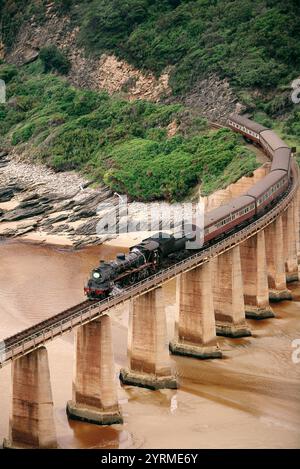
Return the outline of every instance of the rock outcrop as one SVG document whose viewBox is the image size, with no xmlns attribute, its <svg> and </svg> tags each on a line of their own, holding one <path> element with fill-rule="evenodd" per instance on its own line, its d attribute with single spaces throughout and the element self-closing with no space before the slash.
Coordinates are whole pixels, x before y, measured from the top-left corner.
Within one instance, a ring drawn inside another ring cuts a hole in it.
<svg viewBox="0 0 300 469">
<path fill-rule="evenodd" d="M 16 155 L 6 155 L 5 165 L 0 169 L 0 237 L 21 237 L 25 239 L 44 241 L 50 243 L 80 247 L 93 244 L 101 244 L 106 237 L 97 236 L 96 228 L 100 218 L 97 214 L 97 208 L 100 203 L 105 200 L 107 204 L 115 205 L 116 201 L 108 188 L 101 186 L 97 189 L 89 188 L 90 183 L 74 173 L 69 172 L 63 173 L 55 173 L 51 170 L 41 165 L 36 165 L 18 160 Z"/>
<path fill-rule="evenodd" d="M 111 94 L 118 92 L 128 99 L 146 99 L 152 101 L 157 101 L 162 97 L 172 93 L 168 83 L 169 79 L 169 70 L 165 71 L 158 79 L 151 73 L 146 74 L 139 71 L 123 60 L 118 59 L 114 56 L 104 54 L 99 58 L 93 58 L 87 57 L 83 49 L 78 46 L 77 39 L 79 28 L 73 28 L 67 16 L 58 16 L 50 7 L 47 12 L 47 20 L 42 24 L 38 24 L 33 17 L 22 28 L 16 38 L 14 47 L 5 57 L 8 62 L 18 65 L 22 65 L 34 61 L 38 56 L 41 48 L 48 45 L 55 45 L 66 53 L 71 63 L 71 69 L 67 79 L 75 86 L 88 88 L 96 91 L 105 90 Z"/>
<path fill-rule="evenodd" d="M 77 41 L 79 28 L 73 26 L 68 16 L 58 16 L 50 2 L 47 9 L 46 20 L 40 25 L 33 16 L 21 29 L 16 38 L 13 49 L 4 57 L 8 62 L 20 65 L 30 62 L 36 59 L 41 48 L 48 45 L 55 45 L 67 55 L 72 67 L 67 78 L 74 86 L 96 90 L 107 90 L 110 94 L 117 93 L 126 99 L 145 99 L 150 101 L 181 102 L 195 111 L 197 115 L 201 115 L 211 120 L 223 122 L 227 114 L 232 111 L 240 110 L 241 106 L 226 80 L 222 80 L 216 76 L 212 76 L 204 80 L 200 80 L 184 98 L 173 97 L 169 82 L 169 78 L 173 67 L 167 67 L 158 79 L 151 73 L 143 73 L 126 62 L 112 55 L 103 54 L 100 58 L 87 56 L 84 49 L 80 48 Z"/>
<path fill-rule="evenodd" d="M 185 115 L 182 116 L 181 123 L 181 130 L 185 131 L 185 127 L 189 128 L 191 119 L 198 116 L 202 116 L 213 122 L 223 123 L 224 124 L 229 114 L 233 112 L 241 112 L 243 108 L 242 104 L 238 102 L 237 96 L 234 93 L 226 79 L 221 80 L 217 75 L 212 75 L 207 78 L 197 82 L 191 91 L 179 99 L 186 108 Z M 170 103 L 177 102 L 179 98 L 167 97 L 164 102 Z"/>
</svg>

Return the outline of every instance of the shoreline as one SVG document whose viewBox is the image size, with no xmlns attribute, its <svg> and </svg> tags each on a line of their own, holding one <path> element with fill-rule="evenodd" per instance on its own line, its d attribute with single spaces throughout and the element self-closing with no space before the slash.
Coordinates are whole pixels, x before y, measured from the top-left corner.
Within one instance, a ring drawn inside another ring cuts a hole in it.
<svg viewBox="0 0 300 469">
<path fill-rule="evenodd" d="M 97 234 L 97 224 L 112 210 L 119 204 L 119 197 L 111 192 L 109 188 L 101 185 L 96 189 L 91 187 L 91 182 L 74 172 L 67 172 L 57 173 L 43 165 L 29 162 L 16 153 L 0 152 L 0 240 L 11 239 L 33 244 L 57 247 L 70 250 L 76 250 L 87 247 L 104 244 L 110 247 L 116 247 L 128 249 L 158 231 L 131 231 L 117 235 L 105 235 L 101 236 Z M 257 150 L 257 156 L 261 166 L 248 177 L 244 176 L 235 183 L 231 184 L 225 189 L 221 189 L 206 197 L 198 196 L 207 211 L 225 203 L 231 198 L 242 193 L 268 172 L 268 163 L 263 163 L 260 154 Z M 132 203 L 131 222 L 143 221 L 144 214 L 140 212 L 139 204 Z"/>
<path fill-rule="evenodd" d="M 0 243 L 19 243 L 31 245 L 42 246 L 53 248 L 59 248 L 70 251 L 77 251 L 97 246 L 102 247 L 100 246 L 118 248 L 127 250 L 144 239 L 156 233 L 157 231 L 150 232 L 142 231 L 140 232 L 134 232 L 124 233 L 101 243 L 92 245 L 74 246 L 70 240 L 65 235 L 59 236 L 43 235 L 39 232 L 34 232 L 27 235 L 14 237 L 4 237 L 0 236 Z M 38 240 L 39 235 L 42 239 Z"/>
<path fill-rule="evenodd" d="M 25 240 L 40 244 L 60 246 L 77 249 L 79 247 L 101 244 L 107 237 L 99 238 L 96 233 L 96 226 L 100 220 L 97 209 L 102 202 L 116 204 L 116 199 L 108 188 L 103 185 L 96 189 L 90 187 L 92 183 L 74 172 L 67 172 L 57 173 L 41 164 L 35 164 L 24 160 L 12 152 L 2 155 L 0 159 L 1 164 L 0 171 L 0 238 Z"/>
</svg>

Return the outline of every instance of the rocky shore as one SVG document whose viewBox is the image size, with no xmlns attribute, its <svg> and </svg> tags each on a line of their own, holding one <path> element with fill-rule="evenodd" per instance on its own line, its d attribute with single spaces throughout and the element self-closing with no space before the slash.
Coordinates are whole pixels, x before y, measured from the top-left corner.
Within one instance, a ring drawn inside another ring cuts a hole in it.
<svg viewBox="0 0 300 469">
<path fill-rule="evenodd" d="M 105 215 L 112 213 L 116 217 L 115 207 L 119 202 L 119 197 L 111 192 L 106 186 L 99 184 L 96 189 L 91 187 L 91 183 L 81 176 L 73 172 L 65 172 L 57 173 L 43 165 L 33 163 L 24 159 L 24 155 L 20 155 L 0 149 L 0 239 L 15 238 L 30 242 L 52 244 L 72 248 L 79 248 L 92 245 L 105 243 L 109 245 L 127 248 L 136 244 L 159 229 L 157 220 L 157 227 L 153 232 L 144 230 L 148 220 L 150 207 L 134 202 L 122 208 L 119 212 L 115 227 L 120 224 L 120 233 L 102 234 L 97 234 L 97 226 L 99 222 L 104 225 Z M 200 197 L 201 187 L 198 187 L 197 199 L 203 203 L 204 210 L 210 210 L 222 204 L 226 203 L 232 198 L 240 195 L 269 172 L 269 163 L 262 159 L 262 152 L 258 150 L 257 155 L 258 162 L 263 163 L 250 177 L 243 177 L 235 183 L 206 197 Z M 164 213 L 168 213 L 171 206 L 167 202 L 161 204 L 158 213 L 163 221 Z M 177 222 L 182 215 L 180 203 L 176 214 L 176 204 L 172 206 Z M 127 230 L 122 229 L 127 222 Z"/>
<path fill-rule="evenodd" d="M 19 238 L 30 241 L 74 247 L 81 247 L 94 244 L 100 244 L 109 237 L 99 237 L 95 231 L 100 218 L 96 211 L 100 203 L 104 201 L 115 205 L 118 199 L 112 195 L 111 191 L 106 187 L 100 186 L 96 189 L 91 188 L 89 182 L 82 177 L 72 172 L 57 173 L 42 165 L 36 165 L 23 161 L 16 156 L 0 149 L 0 238 Z"/>
<path fill-rule="evenodd" d="M 139 203 L 135 202 L 120 206 L 120 211 L 114 211 L 120 200 L 125 201 L 124 196 L 119 197 L 111 192 L 109 188 L 99 184 L 97 189 L 92 188 L 90 182 L 74 172 L 65 172 L 57 173 L 43 165 L 34 164 L 13 152 L 0 151 L 0 239 L 15 238 L 30 242 L 61 246 L 61 247 L 78 248 L 105 243 L 111 246 L 118 246 L 126 249 L 136 244 L 148 236 L 158 231 L 158 222 L 154 231 L 145 231 L 144 226 L 148 219 L 147 209 Z M 106 220 L 112 223 L 110 233 L 106 234 Z M 100 220 L 102 225 L 102 234 L 97 234 L 97 227 Z M 112 214 L 111 218 L 106 216 Z"/>
</svg>

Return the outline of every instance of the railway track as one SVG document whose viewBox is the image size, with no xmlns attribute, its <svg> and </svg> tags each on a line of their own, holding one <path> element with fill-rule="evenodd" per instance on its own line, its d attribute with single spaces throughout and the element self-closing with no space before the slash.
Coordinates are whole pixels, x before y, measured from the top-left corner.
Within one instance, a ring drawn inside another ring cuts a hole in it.
<svg viewBox="0 0 300 469">
<path fill-rule="evenodd" d="M 94 301 L 87 300 L 65 310 L 58 314 L 27 328 L 4 340 L 5 346 L 9 347 L 16 343 L 17 343 L 23 340 L 30 334 L 38 333 L 42 330 L 52 325 L 54 320 L 57 321 L 61 321 L 75 313 L 88 307 L 93 305 L 97 300 Z"/>
<path fill-rule="evenodd" d="M 0 367 L 21 356 L 65 333 L 69 332 L 75 327 L 79 326 L 96 319 L 126 301 L 134 298 L 154 289 L 184 272 L 188 271 L 231 249 L 235 246 L 241 243 L 263 229 L 275 220 L 278 215 L 286 209 L 295 196 L 298 185 L 298 167 L 294 164 L 295 175 L 291 189 L 280 201 L 274 208 L 253 223 L 242 229 L 236 232 L 229 237 L 179 262 L 148 278 L 143 280 L 132 286 L 124 290 L 119 294 L 101 301 L 95 300 L 91 301 L 87 300 L 24 330 L 16 334 L 5 339 L 2 343 L 2 350 L 0 349 Z"/>
<path fill-rule="evenodd" d="M 113 297 L 109 297 L 104 300 L 86 300 L 20 332 L 3 340 L 0 344 L 0 367 L 21 356 L 30 352 L 39 346 L 77 327 L 93 320 L 108 312 L 118 305 L 154 289 L 182 273 L 190 270 L 231 249 L 257 233 L 273 222 L 280 213 L 287 209 L 296 194 L 299 178 L 299 170 L 295 160 L 291 157 L 291 166 L 293 177 L 290 189 L 273 208 L 256 220 L 245 227 L 239 229 L 226 238 L 181 261 L 177 262 L 155 274 L 123 290 Z M 216 128 L 223 128 L 224 126 L 210 121 L 210 125 Z"/>
</svg>

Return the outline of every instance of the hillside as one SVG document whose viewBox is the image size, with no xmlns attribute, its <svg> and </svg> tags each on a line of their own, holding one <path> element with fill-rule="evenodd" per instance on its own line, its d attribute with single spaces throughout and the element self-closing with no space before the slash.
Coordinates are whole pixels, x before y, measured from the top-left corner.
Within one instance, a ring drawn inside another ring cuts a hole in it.
<svg viewBox="0 0 300 469">
<path fill-rule="evenodd" d="M 68 29 L 78 32 L 76 39 L 77 45 L 83 47 L 87 55 L 97 57 L 104 53 L 112 53 L 141 70 L 151 71 L 158 76 L 168 67 L 172 67 L 170 82 L 173 94 L 181 95 L 192 89 L 198 81 L 212 74 L 229 79 L 231 85 L 238 91 L 259 89 L 264 91 L 277 89 L 281 92 L 288 88 L 292 80 L 300 74 L 300 27 L 299 23 L 300 7 L 298 0 L 195 0 L 125 0 L 93 0 L 81 2 L 74 0 L 5 1 L 1 0 L 0 5 L 2 21 L 2 40 L 7 51 L 13 49 L 18 33 L 30 19 L 34 18 L 34 24 L 39 26 L 48 21 L 53 14 L 63 17 L 69 16 Z M 43 41 L 48 42 L 50 38 L 45 37 Z"/>
<path fill-rule="evenodd" d="M 0 42 L 0 57 L 11 65 L 1 65 L 1 76 L 8 82 L 9 107 L 1 107 L 2 138 L 6 145 L 12 145 L 19 154 L 26 154 L 58 170 L 75 169 L 90 175 L 94 180 L 103 179 L 112 189 L 127 192 L 131 197 L 143 200 L 162 198 L 173 200 L 187 196 L 195 184 L 201 181 L 204 194 L 221 187 L 256 167 L 252 157 L 247 164 L 240 156 L 248 152 L 237 137 L 223 131 L 210 133 L 204 119 L 223 122 L 231 111 L 247 112 L 257 121 L 274 128 L 293 146 L 300 145 L 300 107 L 291 101 L 291 82 L 300 75 L 300 6 L 298 0 L 181 0 L 111 0 L 85 0 L 28 0 L 0 0 L 1 29 Z"/>
<path fill-rule="evenodd" d="M 15 155 L 20 155 L 25 158 L 44 163 L 58 171 L 78 170 L 89 176 L 92 181 L 99 182 L 103 180 L 111 189 L 126 193 L 136 200 L 151 200 L 156 199 L 179 200 L 188 195 L 194 185 L 201 182 L 204 195 L 235 181 L 242 175 L 251 173 L 257 166 L 254 153 L 244 146 L 242 138 L 228 130 L 209 131 L 205 119 L 191 118 L 187 130 L 185 110 L 182 106 L 158 104 L 140 100 L 130 102 L 109 96 L 106 92 L 99 93 L 85 90 L 79 90 L 69 85 L 67 81 L 52 74 L 43 73 L 42 63 L 38 61 L 19 70 L 9 65 L 0 65 L 0 78 L 6 78 L 8 103 L 0 106 L 0 135 L 2 146 L 13 149 Z M 171 130 L 175 127 L 177 131 L 173 137 Z M 186 123 L 181 131 L 183 117 Z"/>
</svg>

